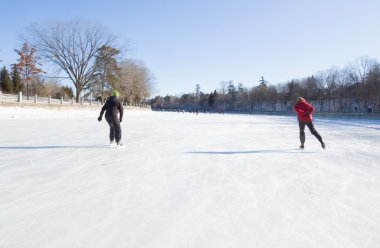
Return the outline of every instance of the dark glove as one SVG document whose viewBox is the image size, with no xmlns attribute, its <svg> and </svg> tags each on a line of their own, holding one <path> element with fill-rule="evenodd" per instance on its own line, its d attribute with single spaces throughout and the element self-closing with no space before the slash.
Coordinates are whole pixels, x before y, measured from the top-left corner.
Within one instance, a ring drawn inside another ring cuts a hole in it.
<svg viewBox="0 0 380 248">
<path fill-rule="evenodd" d="M 122 122 L 122 118 L 120 118 L 119 120 L 120 124 Z"/>
<path fill-rule="evenodd" d="M 98 118 L 99 123 L 102 119 L 102 117 L 100 115 Z"/>
</svg>

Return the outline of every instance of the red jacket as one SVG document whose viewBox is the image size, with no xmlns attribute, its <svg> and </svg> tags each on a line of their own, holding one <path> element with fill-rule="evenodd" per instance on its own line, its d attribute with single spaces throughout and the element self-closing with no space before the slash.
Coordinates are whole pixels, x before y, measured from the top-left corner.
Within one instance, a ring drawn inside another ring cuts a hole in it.
<svg viewBox="0 0 380 248">
<path fill-rule="evenodd" d="M 305 101 L 303 101 L 301 100 L 296 103 L 294 107 L 294 111 L 296 112 L 298 116 L 298 120 L 301 122 L 312 122 L 313 119 L 311 114 L 315 112 L 315 108 L 310 104 Z"/>
</svg>

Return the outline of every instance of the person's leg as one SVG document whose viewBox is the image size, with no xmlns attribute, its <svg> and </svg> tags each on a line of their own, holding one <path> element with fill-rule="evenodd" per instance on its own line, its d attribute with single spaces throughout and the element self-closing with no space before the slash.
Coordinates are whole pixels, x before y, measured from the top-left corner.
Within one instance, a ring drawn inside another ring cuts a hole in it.
<svg viewBox="0 0 380 248">
<path fill-rule="evenodd" d="M 322 139 L 321 135 L 317 132 L 314 126 L 313 122 L 308 122 L 310 123 L 306 123 L 306 124 L 308 127 L 310 131 L 318 140 L 321 144 L 323 148 L 325 148 L 325 144 Z"/>
<path fill-rule="evenodd" d="M 113 119 L 112 117 L 106 116 L 106 118 L 105 116 L 106 120 L 110 127 L 109 137 L 111 144 L 115 139 L 115 129 Z"/>
<path fill-rule="evenodd" d="M 301 144 L 300 148 L 304 148 L 305 138 L 305 134 L 304 130 L 305 128 L 305 124 L 304 122 L 300 122 L 299 120 L 300 137 L 299 135 Z"/>
<path fill-rule="evenodd" d="M 119 119 L 118 118 L 114 118 L 113 124 L 115 137 L 116 142 L 119 144 L 120 141 L 122 136 L 122 133 Z"/>
</svg>

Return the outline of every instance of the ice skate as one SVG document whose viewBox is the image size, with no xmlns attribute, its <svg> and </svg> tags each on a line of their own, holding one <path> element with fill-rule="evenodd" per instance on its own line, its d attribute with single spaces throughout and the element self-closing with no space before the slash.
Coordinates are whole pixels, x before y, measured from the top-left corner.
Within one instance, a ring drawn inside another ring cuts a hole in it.
<svg viewBox="0 0 380 248">
<path fill-rule="evenodd" d="M 117 148 L 124 148 L 124 143 L 120 141 L 118 142 L 117 143 Z"/>
</svg>

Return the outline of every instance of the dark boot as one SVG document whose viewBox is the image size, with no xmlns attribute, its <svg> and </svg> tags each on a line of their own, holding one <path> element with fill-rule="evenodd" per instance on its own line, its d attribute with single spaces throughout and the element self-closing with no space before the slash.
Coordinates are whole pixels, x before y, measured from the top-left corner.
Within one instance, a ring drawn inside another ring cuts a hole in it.
<svg viewBox="0 0 380 248">
<path fill-rule="evenodd" d="M 305 137 L 305 132 L 302 132 L 301 130 L 300 135 L 300 140 L 301 144 L 300 148 L 303 149 L 304 149 Z"/>
</svg>

